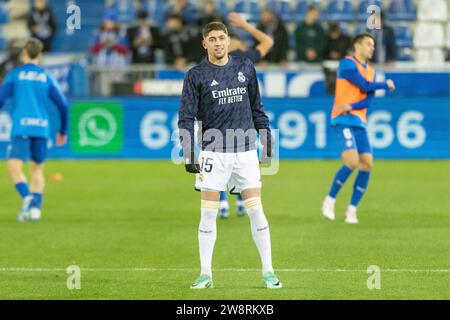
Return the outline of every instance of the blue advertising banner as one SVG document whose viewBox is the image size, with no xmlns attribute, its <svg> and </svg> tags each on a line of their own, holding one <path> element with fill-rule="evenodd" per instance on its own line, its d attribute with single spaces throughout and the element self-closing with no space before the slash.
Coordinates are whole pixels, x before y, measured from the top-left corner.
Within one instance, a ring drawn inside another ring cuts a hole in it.
<svg viewBox="0 0 450 320">
<path fill-rule="evenodd" d="M 325 78 L 323 71 L 319 70 L 311 71 L 304 71 L 262 70 L 257 72 L 262 97 L 271 98 L 295 98 L 318 97 L 326 97 Z M 377 80 L 380 81 L 387 79 L 391 79 L 396 83 L 396 88 L 395 92 L 389 94 L 390 96 L 409 97 L 439 96 L 446 97 L 450 96 L 450 72 L 431 72 L 381 71 L 377 73 Z M 156 80 L 150 81 L 151 92 L 142 92 L 143 95 L 180 95 L 182 84 L 184 77 L 184 73 L 177 71 L 160 71 L 156 73 Z M 163 85 L 165 81 L 173 87 L 174 81 L 179 83 L 177 92 L 173 92 Z M 161 86 L 160 92 L 155 92 L 155 82 Z M 384 96 L 384 92 L 380 91 L 376 93 Z"/>
<path fill-rule="evenodd" d="M 62 148 L 53 148 L 51 141 L 49 154 L 50 158 L 99 159 L 117 158 L 132 159 L 169 159 L 177 143 L 177 114 L 179 103 L 179 98 L 128 98 L 109 100 L 76 100 L 71 103 L 70 137 L 68 145 Z M 368 129 L 376 158 L 397 159 L 449 159 L 449 98 L 403 98 L 389 97 L 375 100 L 368 117 Z M 332 131 L 329 126 L 329 114 L 332 103 L 332 98 L 307 98 L 303 99 L 264 99 L 265 108 L 270 118 L 271 127 L 278 132 L 279 156 L 283 159 L 318 159 L 339 157 L 339 151 Z M 0 157 L 5 157 L 11 124 L 7 109 L 0 113 Z M 56 111 L 51 109 L 53 131 L 59 127 Z"/>
</svg>

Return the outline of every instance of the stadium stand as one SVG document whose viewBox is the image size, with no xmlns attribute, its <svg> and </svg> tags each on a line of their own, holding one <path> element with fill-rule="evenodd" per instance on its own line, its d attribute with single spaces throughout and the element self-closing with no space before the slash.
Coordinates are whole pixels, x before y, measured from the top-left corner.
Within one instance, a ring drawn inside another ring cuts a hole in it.
<svg viewBox="0 0 450 320">
<path fill-rule="evenodd" d="M 350 0 L 333 0 L 329 2 L 326 11 L 324 15 L 325 19 L 329 21 L 343 21 L 347 22 L 355 20 L 355 15 L 354 11 L 353 6 Z"/>
<path fill-rule="evenodd" d="M 412 0 L 392 0 L 389 6 L 387 11 L 389 20 L 394 21 L 412 21 L 416 20 L 417 10 L 415 5 Z"/>
<path fill-rule="evenodd" d="M 286 22 L 292 22 L 294 19 L 294 14 L 291 5 L 291 1 L 287 0 L 269 0 L 267 4 L 268 8 L 269 8 L 277 14 L 281 19 L 282 20 Z"/>
<path fill-rule="evenodd" d="M 368 17 L 367 9 L 371 4 L 386 10 L 387 19 L 394 28 L 396 36 L 396 43 L 398 47 L 398 61 L 431 61 L 440 62 L 444 61 L 450 40 L 449 13 L 450 8 L 449 0 L 327 0 L 323 1 L 315 0 L 266 0 L 262 1 L 250 0 L 217 0 L 216 4 L 219 12 L 225 17 L 229 11 L 235 10 L 243 14 L 252 22 L 257 24 L 259 20 L 261 9 L 267 6 L 279 15 L 286 24 L 289 32 L 291 50 L 295 44 L 292 34 L 298 21 L 303 20 L 307 8 L 311 5 L 317 6 L 322 12 L 321 21 L 324 26 L 330 21 L 340 21 L 342 30 L 351 36 L 357 33 L 367 31 L 365 23 Z M 154 24 L 164 28 L 166 15 L 169 7 L 174 1 L 160 0 L 74 0 L 68 1 L 46 0 L 54 11 L 58 28 L 53 45 L 53 52 L 60 53 L 87 52 L 92 40 L 92 36 L 101 24 L 103 14 L 107 8 L 116 10 L 118 14 L 118 19 L 124 29 L 135 22 L 135 11 L 142 8 L 148 12 Z M 1 0 L 0 5 L 0 48 L 5 49 L 10 38 L 24 38 L 28 36 L 24 18 L 29 10 L 33 0 L 21 0 L 9 1 Z M 67 3 L 74 3 L 82 8 L 82 31 L 68 32 L 65 27 L 67 16 Z M 248 34 L 241 32 L 241 36 L 251 44 L 251 40 Z M 200 7 L 203 0 L 192 0 L 191 3 Z"/>
<path fill-rule="evenodd" d="M 240 0 L 235 3 L 235 4 L 233 8 L 234 11 L 239 13 L 245 16 L 247 20 L 251 21 L 252 22 L 256 22 L 260 19 L 259 18 L 261 11 L 261 9 L 259 4 L 257 0 Z"/>
</svg>

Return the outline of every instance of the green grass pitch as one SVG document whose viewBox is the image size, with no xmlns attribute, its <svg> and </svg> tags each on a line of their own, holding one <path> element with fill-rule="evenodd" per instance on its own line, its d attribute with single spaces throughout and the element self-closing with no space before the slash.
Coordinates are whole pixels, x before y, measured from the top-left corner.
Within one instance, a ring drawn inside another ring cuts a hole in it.
<svg viewBox="0 0 450 320">
<path fill-rule="evenodd" d="M 0 161 L 0 299 L 304 299 L 450 299 L 449 161 L 376 161 L 369 189 L 359 208 L 360 224 L 352 226 L 344 223 L 344 210 L 350 198 L 354 175 L 338 197 L 336 222 L 324 221 L 319 206 L 339 165 L 339 161 L 282 161 L 278 175 L 263 177 L 263 205 L 270 223 L 274 266 L 284 286 L 282 290 L 267 290 L 262 287 L 259 256 L 251 237 L 248 217 L 238 218 L 232 210 L 229 220 L 218 220 L 218 233 L 213 264 L 215 289 L 195 291 L 188 288 L 199 272 L 197 229 L 199 218 L 199 194 L 193 190 L 193 176 L 184 172 L 184 168 L 167 162 L 71 161 L 50 161 L 47 165 L 47 177 L 56 172 L 64 174 L 61 183 L 48 180 L 44 201 L 43 220 L 38 223 L 17 224 L 16 219 L 19 199 L 8 179 L 5 163 Z M 70 264 L 81 267 L 81 290 L 69 290 L 66 284 L 68 276 L 66 269 Z M 368 269 L 372 264 L 381 268 L 381 289 L 367 289 Z M 230 202 L 234 209 L 234 197 Z"/>
</svg>

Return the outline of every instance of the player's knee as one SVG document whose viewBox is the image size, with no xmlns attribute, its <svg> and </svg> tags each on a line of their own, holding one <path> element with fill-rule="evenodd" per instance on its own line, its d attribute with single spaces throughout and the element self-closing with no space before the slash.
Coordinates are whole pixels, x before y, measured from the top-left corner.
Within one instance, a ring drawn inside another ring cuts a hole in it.
<svg viewBox="0 0 450 320">
<path fill-rule="evenodd" d="M 371 171 L 373 168 L 373 161 L 364 161 L 360 163 L 360 169 L 363 171 Z"/>
<path fill-rule="evenodd" d="M 22 177 L 23 173 L 22 170 L 22 166 L 20 162 L 12 160 L 14 161 L 8 161 L 8 171 L 11 177 L 14 179 Z"/>
<path fill-rule="evenodd" d="M 358 168 L 359 163 L 357 159 L 347 159 L 344 163 L 349 169 L 353 171 L 354 170 Z"/>
<path fill-rule="evenodd" d="M 30 168 L 31 168 L 31 173 L 38 174 L 43 174 L 44 168 L 44 166 L 42 164 L 38 164 L 33 162 Z"/>
<path fill-rule="evenodd" d="M 15 175 L 21 174 L 22 170 L 19 166 L 12 165 L 8 165 L 8 170 L 10 174 L 14 176 Z"/>
</svg>

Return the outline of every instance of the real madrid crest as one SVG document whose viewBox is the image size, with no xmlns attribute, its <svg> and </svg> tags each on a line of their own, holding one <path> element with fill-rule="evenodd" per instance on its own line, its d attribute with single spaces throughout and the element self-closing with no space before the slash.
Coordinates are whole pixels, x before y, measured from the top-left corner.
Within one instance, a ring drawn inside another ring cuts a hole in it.
<svg viewBox="0 0 450 320">
<path fill-rule="evenodd" d="M 246 79 L 243 73 L 242 72 L 238 72 L 238 78 L 239 82 L 240 82 L 242 83 L 246 81 Z"/>
</svg>

